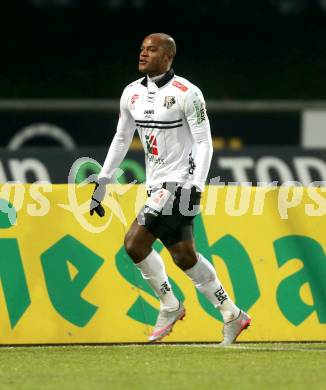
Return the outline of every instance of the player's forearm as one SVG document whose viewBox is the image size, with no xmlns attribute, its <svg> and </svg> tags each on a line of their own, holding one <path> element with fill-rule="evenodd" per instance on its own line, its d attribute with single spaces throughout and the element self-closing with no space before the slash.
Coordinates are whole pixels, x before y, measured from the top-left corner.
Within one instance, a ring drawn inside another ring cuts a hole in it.
<svg viewBox="0 0 326 390">
<path fill-rule="evenodd" d="M 199 188 L 202 192 L 204 190 L 205 184 L 208 174 L 210 166 L 213 153 L 213 149 L 211 140 L 206 140 L 196 144 L 196 167 L 194 172 L 194 176 L 192 182 L 192 184 Z"/>
<path fill-rule="evenodd" d="M 128 137 L 118 133 L 116 133 L 111 144 L 99 176 L 99 178 L 106 178 L 111 181 L 114 173 L 114 172 L 120 165 L 128 151 L 132 138 L 133 137 Z"/>
</svg>

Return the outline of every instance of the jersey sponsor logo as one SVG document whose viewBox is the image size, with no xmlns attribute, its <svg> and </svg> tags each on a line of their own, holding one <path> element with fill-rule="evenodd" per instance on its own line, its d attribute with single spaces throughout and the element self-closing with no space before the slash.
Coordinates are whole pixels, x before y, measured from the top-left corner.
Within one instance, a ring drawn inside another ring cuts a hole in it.
<svg viewBox="0 0 326 390">
<path fill-rule="evenodd" d="M 185 86 L 181 83 L 177 81 L 174 81 L 172 85 L 180 89 L 180 90 L 184 92 L 188 90 L 188 87 Z"/>
<path fill-rule="evenodd" d="M 147 152 L 145 154 L 145 158 L 148 160 L 146 161 L 156 166 L 163 165 L 165 164 L 165 159 L 161 158 L 158 158 L 158 157 L 151 154 Z"/>
<path fill-rule="evenodd" d="M 152 155 L 157 156 L 158 154 L 158 150 L 156 137 L 153 135 L 145 135 L 146 146 L 147 148 L 147 152 Z"/>
<path fill-rule="evenodd" d="M 167 107 L 165 108 L 170 109 L 176 102 L 176 101 L 174 96 L 166 96 L 164 100 L 164 107 Z"/>
<path fill-rule="evenodd" d="M 194 100 L 193 103 L 196 111 L 197 123 L 197 124 L 201 124 L 202 122 L 206 120 L 206 112 L 205 105 L 201 102 L 197 100 Z"/>
<path fill-rule="evenodd" d="M 144 110 L 144 114 L 145 118 L 147 118 L 151 119 L 154 114 L 154 110 Z"/>
</svg>

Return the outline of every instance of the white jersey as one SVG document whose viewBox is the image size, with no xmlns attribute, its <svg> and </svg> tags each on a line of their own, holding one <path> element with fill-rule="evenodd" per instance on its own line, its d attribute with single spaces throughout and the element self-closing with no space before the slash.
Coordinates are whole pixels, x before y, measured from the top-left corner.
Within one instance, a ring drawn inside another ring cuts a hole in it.
<svg viewBox="0 0 326 390">
<path fill-rule="evenodd" d="M 124 89 L 120 103 L 120 116 L 116 133 L 110 147 L 102 169 L 99 176 L 111 180 L 115 169 L 120 165 L 128 150 L 135 130 L 137 130 L 145 152 L 146 174 L 146 184 L 148 188 L 166 182 L 175 182 L 189 185 L 195 185 L 203 192 L 212 156 L 212 145 L 209 121 L 207 117 L 204 99 L 201 91 L 187 80 L 175 75 L 172 69 L 156 82 L 147 77 L 142 78 L 130 84 Z"/>
</svg>

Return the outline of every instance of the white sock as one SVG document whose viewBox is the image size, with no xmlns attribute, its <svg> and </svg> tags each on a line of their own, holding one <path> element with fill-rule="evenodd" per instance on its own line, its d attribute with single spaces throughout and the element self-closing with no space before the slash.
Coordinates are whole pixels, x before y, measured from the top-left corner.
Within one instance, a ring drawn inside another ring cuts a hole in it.
<svg viewBox="0 0 326 390">
<path fill-rule="evenodd" d="M 240 310 L 233 302 L 228 295 L 218 278 L 215 269 L 210 262 L 199 253 L 197 253 L 198 262 L 193 267 L 185 271 L 185 272 L 191 279 L 194 283 L 197 289 L 221 312 L 224 322 L 228 322 L 238 317 Z"/>
<path fill-rule="evenodd" d="M 153 249 L 147 257 L 136 265 L 140 270 L 144 279 L 148 282 L 160 300 L 161 308 L 168 311 L 173 311 L 179 308 L 179 301 L 175 296 L 173 292 L 165 270 L 165 266 L 163 261 L 160 255 Z"/>
</svg>

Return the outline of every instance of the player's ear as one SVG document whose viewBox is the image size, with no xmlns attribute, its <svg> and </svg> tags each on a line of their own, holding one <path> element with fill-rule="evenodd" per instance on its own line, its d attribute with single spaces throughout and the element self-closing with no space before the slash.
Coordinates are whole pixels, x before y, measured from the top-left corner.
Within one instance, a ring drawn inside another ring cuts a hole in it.
<svg viewBox="0 0 326 390">
<path fill-rule="evenodd" d="M 174 55 L 172 51 L 168 52 L 168 57 L 170 62 L 172 63 L 174 59 Z"/>
</svg>

